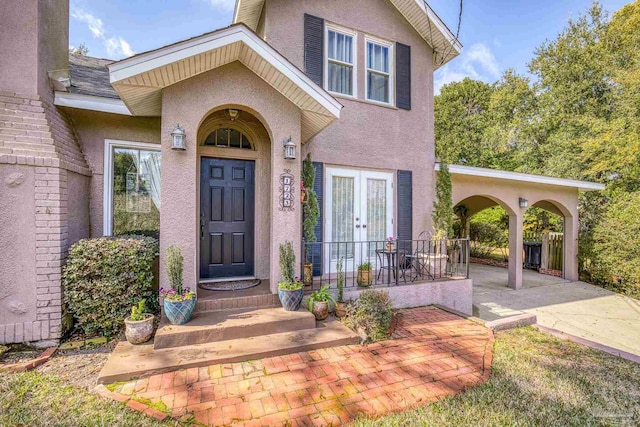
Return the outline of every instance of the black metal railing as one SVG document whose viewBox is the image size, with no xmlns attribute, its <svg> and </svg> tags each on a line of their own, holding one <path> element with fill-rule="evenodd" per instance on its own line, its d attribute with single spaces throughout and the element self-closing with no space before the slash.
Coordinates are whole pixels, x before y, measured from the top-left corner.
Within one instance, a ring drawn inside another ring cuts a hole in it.
<svg viewBox="0 0 640 427">
<path fill-rule="evenodd" d="M 338 263 L 342 259 L 344 288 L 360 286 L 392 286 L 415 282 L 453 278 L 468 278 L 470 254 L 469 238 L 464 239 L 414 240 L 331 242 L 303 242 L 303 263 L 301 269 L 305 283 L 315 289 L 327 284 L 332 288 L 337 288 L 338 272 Z"/>
</svg>

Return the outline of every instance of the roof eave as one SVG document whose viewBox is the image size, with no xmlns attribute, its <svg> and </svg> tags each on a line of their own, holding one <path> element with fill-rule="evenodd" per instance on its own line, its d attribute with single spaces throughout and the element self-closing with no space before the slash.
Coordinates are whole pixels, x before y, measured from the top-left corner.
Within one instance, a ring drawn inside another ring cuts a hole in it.
<svg viewBox="0 0 640 427">
<path fill-rule="evenodd" d="M 524 182 L 575 188 L 584 191 L 600 191 L 606 189 L 604 184 L 587 181 L 559 178 L 541 175 L 530 174 L 493 169 L 475 167 L 462 165 L 450 164 L 448 166 L 451 174 L 456 174 L 486 178 L 501 179 Z M 436 172 L 440 170 L 440 163 L 436 163 L 435 168 Z"/>
</svg>

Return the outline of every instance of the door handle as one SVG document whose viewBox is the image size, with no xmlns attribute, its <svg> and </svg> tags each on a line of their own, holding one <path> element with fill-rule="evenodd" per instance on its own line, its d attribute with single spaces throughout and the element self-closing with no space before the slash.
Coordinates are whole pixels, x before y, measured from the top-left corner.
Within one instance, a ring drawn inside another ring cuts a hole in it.
<svg viewBox="0 0 640 427">
<path fill-rule="evenodd" d="M 362 228 L 366 228 L 367 227 L 365 223 L 364 225 L 363 223 Z"/>
<path fill-rule="evenodd" d="M 360 228 L 360 225 L 358 224 L 354 226 L 357 228 Z"/>
<path fill-rule="evenodd" d="M 204 239 L 204 225 L 205 227 L 204 221 L 202 218 L 200 221 L 200 238 L 203 239 Z"/>
</svg>

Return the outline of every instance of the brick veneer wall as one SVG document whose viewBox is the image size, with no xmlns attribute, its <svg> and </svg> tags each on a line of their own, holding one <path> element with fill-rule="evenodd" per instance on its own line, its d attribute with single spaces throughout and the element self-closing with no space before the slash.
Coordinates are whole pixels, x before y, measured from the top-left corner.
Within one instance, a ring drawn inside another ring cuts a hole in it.
<svg viewBox="0 0 640 427">
<path fill-rule="evenodd" d="M 78 142 L 78 138 L 68 117 L 53 105 L 52 99 L 0 91 L 0 165 L 28 165 L 35 169 L 34 191 L 25 191 L 25 197 L 32 193 L 35 198 L 34 226 L 36 231 L 36 242 L 17 242 L 17 244 L 34 244 L 36 249 L 36 282 L 30 285 L 37 287 L 36 317 L 22 323 L 0 325 L 0 343 L 58 340 L 61 335 L 62 311 L 62 297 L 61 274 L 70 243 L 69 238 L 67 176 L 69 171 L 89 177 L 91 173 Z M 17 277 L 14 286 L 29 286 L 28 282 L 19 284 Z M 77 197 L 88 197 L 88 195 L 73 195 Z"/>
</svg>

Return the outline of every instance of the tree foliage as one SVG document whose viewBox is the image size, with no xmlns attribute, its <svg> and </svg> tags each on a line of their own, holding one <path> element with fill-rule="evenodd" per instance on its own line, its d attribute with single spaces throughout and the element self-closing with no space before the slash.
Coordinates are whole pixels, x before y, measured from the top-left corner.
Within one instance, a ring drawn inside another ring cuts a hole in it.
<svg viewBox="0 0 640 427">
<path fill-rule="evenodd" d="M 435 237 L 439 239 L 444 239 L 453 235 L 453 216 L 452 189 L 451 175 L 447 163 L 441 163 L 439 172 L 436 179 L 436 199 L 434 202 L 434 206 L 432 215 Z"/>
<path fill-rule="evenodd" d="M 540 45 L 529 64 L 532 80 L 508 70 L 497 83 L 489 84 L 468 79 L 445 86 L 435 101 L 436 154 L 449 162 L 569 178 L 591 180 L 608 184 L 604 193 L 585 193 L 580 196 L 580 237 L 579 260 L 583 277 L 596 281 L 613 281 L 612 276 L 602 275 L 603 268 L 612 268 L 612 258 L 601 253 L 608 247 L 602 244 L 603 223 L 622 227 L 630 225 L 631 218 L 618 212 L 623 207 L 619 200 L 631 202 L 640 190 L 640 30 L 640 0 L 636 0 L 609 16 L 598 2 L 594 2 L 584 13 L 569 21 L 557 37 Z M 556 229 L 561 226 L 542 211 L 529 211 L 526 221 L 534 229 Z M 640 234 L 635 233 L 629 243 L 640 247 Z M 638 280 L 624 279 L 640 287 L 640 272 L 636 272 Z M 617 263 L 628 263 L 629 259 L 619 257 Z"/>
</svg>

